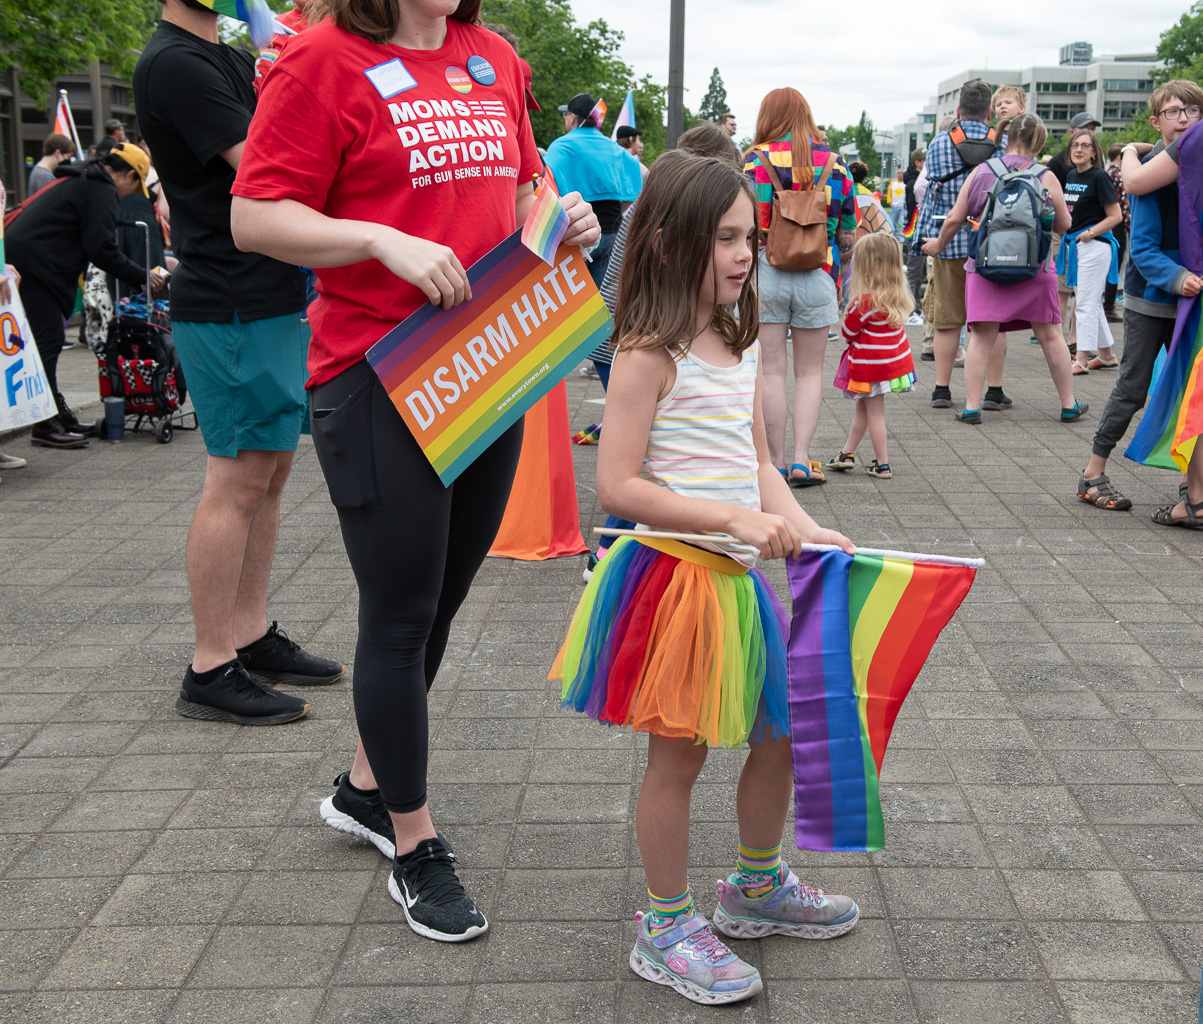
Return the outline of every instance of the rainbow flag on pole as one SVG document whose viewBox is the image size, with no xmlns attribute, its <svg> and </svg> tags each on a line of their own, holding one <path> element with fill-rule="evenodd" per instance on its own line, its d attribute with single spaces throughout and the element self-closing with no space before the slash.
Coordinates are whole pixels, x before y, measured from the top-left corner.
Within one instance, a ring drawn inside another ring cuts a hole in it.
<svg viewBox="0 0 1203 1024">
<path fill-rule="evenodd" d="M 1126 457 L 1147 465 L 1185 471 L 1203 429 L 1203 321 L 1199 297 L 1179 299 L 1174 334 L 1162 369 L 1151 392 L 1148 405 L 1132 441 L 1125 451 Z M 1184 133 L 1179 140 L 1179 263 L 1194 274 L 1203 273 L 1203 148 L 1198 130 Z"/>
<path fill-rule="evenodd" d="M 82 159 L 85 152 L 81 145 L 73 118 L 71 113 L 66 90 L 62 88 L 59 92 L 59 98 L 56 106 L 54 126 L 54 132 L 72 139 L 76 147 L 77 157 Z"/>
<path fill-rule="evenodd" d="M 556 255 L 561 241 L 569 226 L 569 218 L 554 188 L 546 178 L 536 179 L 535 200 L 529 211 L 521 233 L 521 242 L 552 267 L 556 265 Z"/>
<path fill-rule="evenodd" d="M 895 719 L 937 637 L 968 593 L 981 560 L 946 559 L 865 549 L 851 557 L 838 548 L 814 546 L 786 564 L 794 610 L 788 648 L 791 739 L 794 766 L 796 837 L 797 847 L 823 851 L 870 851 L 884 848 L 884 829 L 878 792 L 879 773 Z"/>
<path fill-rule="evenodd" d="M 604 100 L 599 99 L 593 108 L 590 115 L 596 123 L 596 127 L 600 129 L 605 119 L 607 112 L 607 106 Z"/>
<path fill-rule="evenodd" d="M 611 137 L 613 141 L 617 141 L 617 137 L 618 129 L 624 125 L 636 128 L 636 123 L 634 105 L 634 97 L 633 90 L 629 90 L 618 113 L 614 129 Z"/>
</svg>

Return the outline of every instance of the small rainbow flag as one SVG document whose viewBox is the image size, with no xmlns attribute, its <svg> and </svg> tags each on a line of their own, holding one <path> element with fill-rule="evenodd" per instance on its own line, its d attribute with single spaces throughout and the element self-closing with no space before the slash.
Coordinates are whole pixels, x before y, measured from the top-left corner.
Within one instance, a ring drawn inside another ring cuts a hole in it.
<svg viewBox="0 0 1203 1024">
<path fill-rule="evenodd" d="M 595 120 L 596 127 L 600 129 L 605 119 L 607 111 L 607 106 L 604 100 L 599 99 L 589 115 Z"/>
<path fill-rule="evenodd" d="M 556 191 L 546 179 L 536 179 L 535 200 L 529 211 L 522 229 L 521 242 L 551 266 L 555 266 L 557 249 L 569 225 L 569 218 Z"/>
<path fill-rule="evenodd" d="M 85 151 L 81 146 L 79 138 L 70 108 L 66 90 L 59 90 L 59 98 L 56 105 L 54 127 L 54 132 L 72 139 L 76 147 L 77 157 L 82 157 Z"/>
<path fill-rule="evenodd" d="M 221 15 L 246 23 L 253 41 L 256 47 L 263 47 L 267 45 L 276 29 L 275 19 L 265 0 L 198 0 L 201 4 Z"/>
<path fill-rule="evenodd" d="M 1148 407 L 1124 456 L 1143 464 L 1185 472 L 1198 438 L 1203 432 L 1203 327 L 1200 298 L 1179 298 L 1174 334 L 1160 374 L 1150 394 Z M 1203 149 L 1198 131 L 1184 133 L 1179 140 L 1179 263 L 1194 274 L 1203 273 Z"/>
<path fill-rule="evenodd" d="M 916 205 L 906 226 L 903 231 L 903 237 L 909 239 L 913 238 L 916 226 L 918 214 L 918 205 Z"/>
<path fill-rule="evenodd" d="M 612 141 L 617 141 L 617 137 L 618 129 L 625 125 L 634 128 L 636 125 L 633 90 L 629 90 L 625 99 L 618 113 L 616 123 L 611 136 Z"/>
<path fill-rule="evenodd" d="M 870 851 L 884 848 L 884 829 L 878 792 L 879 772 L 895 719 L 934 642 L 968 593 L 981 560 L 923 560 L 931 556 L 862 550 L 852 557 L 840 549 L 816 546 L 786 563 L 794 609 L 788 649 L 791 732 L 795 786 L 796 841 L 799 848 L 826 851 Z"/>
</svg>

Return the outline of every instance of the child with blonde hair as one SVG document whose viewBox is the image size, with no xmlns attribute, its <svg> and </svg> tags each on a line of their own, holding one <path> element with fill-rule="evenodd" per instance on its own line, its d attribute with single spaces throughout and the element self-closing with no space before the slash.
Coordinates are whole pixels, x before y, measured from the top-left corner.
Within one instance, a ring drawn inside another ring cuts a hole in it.
<svg viewBox="0 0 1203 1024">
<path fill-rule="evenodd" d="M 688 882 L 691 791 L 711 746 L 749 747 L 737 791 L 738 846 L 733 873 L 722 881 L 712 927 L 729 936 L 748 939 L 777 934 L 818 940 L 851 931 L 860 916 L 855 901 L 804 886 L 780 856 L 793 779 L 786 680 L 786 619 L 772 588 L 754 566 L 757 557 L 780 558 L 799 553 L 803 541 L 853 547 L 846 536 L 820 527 L 802 510 L 770 458 L 762 413 L 755 276 L 757 243 L 754 195 L 743 174 L 723 161 L 670 152 L 655 162 L 632 216 L 616 311 L 616 349 L 598 458 L 598 494 L 604 510 L 642 525 L 613 544 L 587 585 L 549 678 L 563 680 L 562 703 L 600 721 L 649 733 L 647 766 L 636 808 L 636 833 L 649 893 L 649 911 L 637 915 L 637 937 L 628 962 L 637 974 L 697 1002 L 714 1005 L 750 998 L 762 989 L 760 973 L 723 944 L 695 904 Z M 689 543 L 645 535 L 650 528 L 697 536 Z"/>
<path fill-rule="evenodd" d="M 912 391 L 916 380 L 911 352 L 903 326 L 915 304 L 892 239 L 881 233 L 860 238 L 854 249 L 850 293 L 852 297 L 842 324 L 842 333 L 848 347 L 845 354 L 846 372 L 837 376 L 836 386 L 857 402 L 846 444 L 826 465 L 833 470 L 846 471 L 856 465 L 855 450 L 868 430 L 875 458 L 866 471 L 876 477 L 889 478 L 893 475 L 888 460 L 884 395 Z"/>
</svg>

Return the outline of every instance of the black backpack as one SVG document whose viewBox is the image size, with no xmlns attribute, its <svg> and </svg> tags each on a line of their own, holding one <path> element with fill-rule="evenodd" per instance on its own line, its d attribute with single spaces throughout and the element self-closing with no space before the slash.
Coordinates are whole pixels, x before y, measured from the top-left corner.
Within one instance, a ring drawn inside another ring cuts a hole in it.
<svg viewBox="0 0 1203 1024">
<path fill-rule="evenodd" d="M 944 176 L 932 179 L 935 184 L 942 184 L 963 173 L 966 169 L 975 167 L 991 159 L 998 146 L 994 127 L 990 128 L 986 136 L 982 138 L 971 138 L 967 136 L 959 120 L 957 120 L 948 128 L 948 133 L 959 157 L 963 163 L 962 167 Z"/>
<path fill-rule="evenodd" d="M 970 238 L 969 254 L 975 261 L 975 272 L 984 279 L 997 284 L 1011 284 L 1031 280 L 1039 273 L 1051 247 L 1051 233 L 1043 224 L 1041 214 L 1045 201 L 1045 190 L 1040 180 L 1045 168 L 1037 163 L 1023 169 L 1010 169 L 1001 159 L 991 158 L 988 165 L 997 178 L 988 196 L 976 229 Z"/>
</svg>

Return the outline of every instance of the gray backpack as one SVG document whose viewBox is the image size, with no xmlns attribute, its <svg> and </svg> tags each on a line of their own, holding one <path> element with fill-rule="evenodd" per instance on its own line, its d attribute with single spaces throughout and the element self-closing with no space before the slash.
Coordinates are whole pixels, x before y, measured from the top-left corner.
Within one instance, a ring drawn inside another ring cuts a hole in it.
<svg viewBox="0 0 1203 1024">
<path fill-rule="evenodd" d="M 1000 158 L 992 158 L 987 164 L 997 177 L 988 197 L 976 229 L 970 239 L 969 254 L 975 261 L 975 271 L 985 279 L 1002 285 L 1031 280 L 1039 272 L 1051 246 L 1051 232 L 1044 226 L 1041 216 L 1045 201 L 1045 191 L 1040 179 L 1046 168 L 1038 164 L 1022 169 L 1010 169 Z"/>
</svg>

